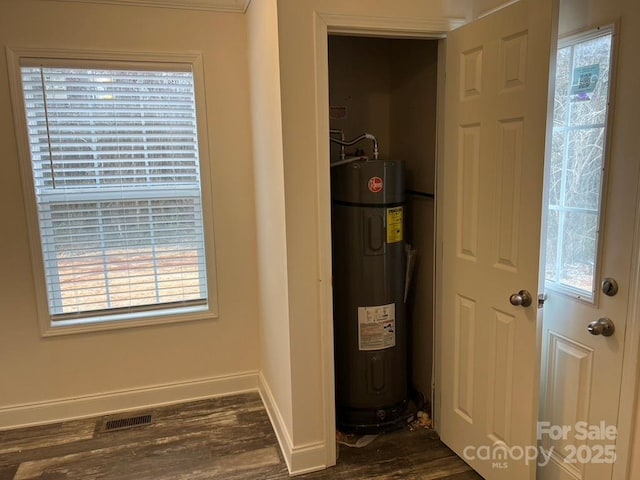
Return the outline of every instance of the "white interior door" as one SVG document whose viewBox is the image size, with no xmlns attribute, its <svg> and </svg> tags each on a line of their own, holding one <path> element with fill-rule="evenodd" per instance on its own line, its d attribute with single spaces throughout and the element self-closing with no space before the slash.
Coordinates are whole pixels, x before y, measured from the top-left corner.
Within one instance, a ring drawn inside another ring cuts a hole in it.
<svg viewBox="0 0 640 480">
<path fill-rule="evenodd" d="M 552 0 L 523 0 L 452 32 L 447 39 L 445 120 L 442 189 L 442 281 L 440 335 L 440 432 L 442 440 L 487 479 L 532 479 L 535 475 L 535 454 L 519 455 L 536 446 L 536 421 L 538 414 L 539 370 L 538 273 L 550 58 L 555 45 L 553 28 L 557 15 L 557 7 Z M 530 306 L 513 306 L 512 295 L 527 290 L 533 298 Z"/>
<path fill-rule="evenodd" d="M 561 41 L 558 55 L 552 154 L 547 177 L 546 252 L 545 261 L 547 301 L 544 308 L 542 391 L 540 444 L 550 455 L 550 463 L 540 469 L 538 477 L 544 480 L 567 479 L 606 480 L 612 477 L 622 370 L 622 360 L 628 303 L 636 192 L 635 157 L 616 154 L 616 144 L 607 149 L 607 117 L 611 118 L 609 91 L 614 79 L 610 59 L 614 50 L 613 29 L 601 28 Z M 592 334 L 587 330 L 590 323 L 608 318 L 616 328 L 610 336 Z M 608 289 L 605 295 L 602 285 L 606 278 L 613 278 L 618 285 L 617 294 Z"/>
</svg>

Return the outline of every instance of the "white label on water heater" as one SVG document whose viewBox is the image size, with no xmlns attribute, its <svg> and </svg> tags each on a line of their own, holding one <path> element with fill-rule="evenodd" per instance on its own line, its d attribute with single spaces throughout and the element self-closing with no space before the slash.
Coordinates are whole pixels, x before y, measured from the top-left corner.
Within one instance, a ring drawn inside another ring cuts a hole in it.
<svg viewBox="0 0 640 480">
<path fill-rule="evenodd" d="M 359 350 L 366 351 L 380 350 L 396 346 L 396 330 L 395 303 L 391 304 L 365 307 L 358 307 L 358 328 Z"/>
</svg>

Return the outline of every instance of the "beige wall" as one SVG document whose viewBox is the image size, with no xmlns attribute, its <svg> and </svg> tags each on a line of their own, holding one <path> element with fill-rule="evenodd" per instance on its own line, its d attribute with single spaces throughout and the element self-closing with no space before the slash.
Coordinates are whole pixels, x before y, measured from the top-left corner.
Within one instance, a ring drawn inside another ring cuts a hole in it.
<svg viewBox="0 0 640 480">
<path fill-rule="evenodd" d="M 616 20 L 622 15 L 622 0 L 560 0 L 559 35 L 565 34 L 588 27 Z"/>
<path fill-rule="evenodd" d="M 410 174 L 407 179 L 408 188 L 433 194 L 435 189 L 436 121 L 437 75 L 437 41 L 431 40 L 414 41 L 410 40 L 394 40 L 391 44 L 391 86 L 392 92 L 391 105 L 391 149 L 394 156 L 407 161 Z"/>
<path fill-rule="evenodd" d="M 282 125 L 280 105 L 280 79 L 278 59 L 277 0 L 258 0 L 251 3 L 247 13 L 248 26 L 253 138 L 253 154 L 257 219 L 260 324 L 260 365 L 264 392 L 266 402 L 272 402 L 273 415 L 280 416 L 273 421 L 282 421 L 283 435 L 290 437 L 292 429 L 291 364 L 287 280 L 282 132 Z M 292 439 L 279 439 L 286 443 Z"/>
<path fill-rule="evenodd" d="M 0 415 L 19 405 L 96 395 L 92 408 L 101 409 L 100 394 L 230 376 L 243 372 L 256 372 L 259 366 L 255 215 L 250 125 L 249 84 L 245 17 L 240 14 L 221 14 L 160 8 L 124 7 L 24 0 L 0 2 L 0 136 L 0 217 L 3 223 L 0 244 Z M 154 52 L 203 52 L 205 70 L 209 139 L 212 165 L 219 306 L 219 318 L 215 320 L 44 338 L 40 337 L 35 308 L 35 298 L 15 135 L 4 51 L 6 45 L 16 46 Z"/>
<path fill-rule="evenodd" d="M 474 19 L 478 17 L 486 14 L 514 0 L 471 0 L 472 6 L 472 15 Z"/>
<path fill-rule="evenodd" d="M 426 193 L 435 193 L 437 68 L 437 41 L 393 40 L 391 46 L 391 146 L 392 158 L 406 161 L 407 173 L 407 188 Z M 409 300 L 410 338 L 412 362 L 412 382 L 415 389 L 431 401 L 431 392 L 434 345 L 433 329 L 434 313 L 434 285 L 435 203 L 433 199 L 410 195 L 407 199 L 408 212 L 407 219 L 407 236 L 416 252 L 412 294 Z"/>
<path fill-rule="evenodd" d="M 330 128 L 343 130 L 348 141 L 366 132 L 375 135 L 378 141 L 380 158 L 388 159 L 390 152 L 390 122 L 391 108 L 389 59 L 390 55 L 390 42 L 386 39 L 339 36 L 330 36 L 328 40 L 329 62 L 329 101 L 331 106 L 345 106 L 348 112 L 345 119 L 330 119 Z M 365 140 L 352 147 L 346 147 L 346 153 L 353 153 L 356 149 L 363 149 L 368 157 L 373 159 L 373 148 L 370 140 Z M 338 160 L 339 150 L 338 145 L 332 144 L 331 149 L 332 162 Z"/>
</svg>

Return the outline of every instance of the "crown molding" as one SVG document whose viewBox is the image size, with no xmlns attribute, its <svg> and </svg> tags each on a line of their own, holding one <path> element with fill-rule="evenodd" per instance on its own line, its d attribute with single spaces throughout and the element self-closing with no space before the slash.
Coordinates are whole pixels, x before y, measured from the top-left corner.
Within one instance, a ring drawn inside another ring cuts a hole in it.
<svg viewBox="0 0 640 480">
<path fill-rule="evenodd" d="M 245 13 L 248 6 L 251 0 L 43 0 L 46 1 L 54 1 L 70 3 L 98 4 L 109 5 L 117 5 L 140 6 L 178 9 L 234 13 Z"/>
</svg>

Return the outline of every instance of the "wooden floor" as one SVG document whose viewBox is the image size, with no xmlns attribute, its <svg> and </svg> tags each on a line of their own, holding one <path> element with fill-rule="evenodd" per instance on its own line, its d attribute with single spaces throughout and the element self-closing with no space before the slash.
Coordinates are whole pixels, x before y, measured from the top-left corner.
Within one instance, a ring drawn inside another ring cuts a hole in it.
<svg viewBox="0 0 640 480">
<path fill-rule="evenodd" d="M 0 432 L 0 480 L 68 480 L 83 479 L 144 480 L 255 479 L 268 480 L 289 478 L 276 438 L 258 394 L 245 394 L 133 412 L 129 416 L 151 414 L 151 424 L 123 430 L 104 431 L 105 424 L 116 417 L 103 417 Z M 435 432 L 421 428 L 381 435 L 365 448 L 351 448 L 340 444 L 338 466 L 323 471 L 296 477 L 302 479 L 419 479 L 476 480 L 481 478 L 439 441 Z"/>
</svg>

